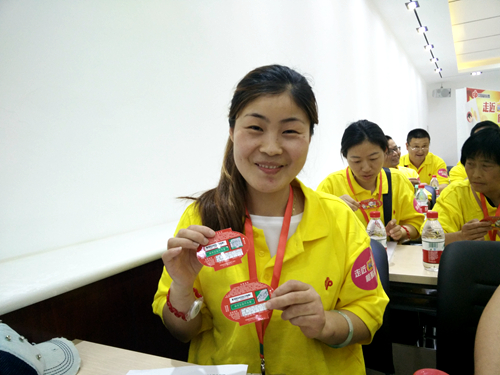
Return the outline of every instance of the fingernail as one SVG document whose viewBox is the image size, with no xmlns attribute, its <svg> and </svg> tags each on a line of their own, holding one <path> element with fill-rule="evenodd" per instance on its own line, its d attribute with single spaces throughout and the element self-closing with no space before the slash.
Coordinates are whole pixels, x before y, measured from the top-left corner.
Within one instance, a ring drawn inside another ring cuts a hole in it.
<svg viewBox="0 0 500 375">
<path fill-rule="evenodd" d="M 215 236 L 215 231 L 211 230 L 210 232 L 210 236 L 212 237 Z"/>
</svg>

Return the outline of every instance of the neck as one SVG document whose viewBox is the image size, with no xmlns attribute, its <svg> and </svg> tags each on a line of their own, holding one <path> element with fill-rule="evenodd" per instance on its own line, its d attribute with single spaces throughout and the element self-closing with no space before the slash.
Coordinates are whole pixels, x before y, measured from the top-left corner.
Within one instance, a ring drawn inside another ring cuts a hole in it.
<svg viewBox="0 0 500 375">
<path fill-rule="evenodd" d="M 285 189 L 271 193 L 262 193 L 250 187 L 248 188 L 247 199 L 247 207 L 250 214 L 261 216 L 267 216 L 282 217 L 284 216 L 289 195 L 289 185 Z"/>
<path fill-rule="evenodd" d="M 425 157 L 424 160 L 421 161 L 423 162 L 418 163 L 414 162 L 410 157 L 410 161 L 417 169 L 422 165 L 425 160 Z"/>
<path fill-rule="evenodd" d="M 376 188 L 376 185 L 377 177 L 372 181 L 360 181 L 354 174 L 354 177 L 357 183 L 363 188 L 370 191 L 372 195 Z M 378 175 L 379 174 L 375 175 L 378 176 Z"/>
<path fill-rule="evenodd" d="M 494 203 L 495 207 L 499 207 L 500 201 L 500 191 L 496 192 L 488 192 L 487 194 L 483 194 L 487 197 Z"/>
</svg>

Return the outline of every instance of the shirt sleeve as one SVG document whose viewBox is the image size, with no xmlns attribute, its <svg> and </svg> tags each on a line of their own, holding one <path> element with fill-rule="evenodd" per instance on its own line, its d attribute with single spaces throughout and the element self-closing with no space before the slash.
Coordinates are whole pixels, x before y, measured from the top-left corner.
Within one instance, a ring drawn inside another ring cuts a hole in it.
<svg viewBox="0 0 500 375">
<path fill-rule="evenodd" d="M 334 176 L 330 175 L 327 177 L 321 182 L 316 191 L 320 192 L 324 192 L 330 194 L 335 195 L 334 193 L 335 191 L 333 181 L 333 177 Z"/>
<path fill-rule="evenodd" d="M 155 294 L 152 306 L 154 314 L 159 315 L 163 322 L 163 310 L 166 303 L 166 297 L 172 281 L 165 267 L 163 267 L 163 271 L 158 284 L 158 288 Z M 185 210 L 179 222 L 175 231 L 174 236 L 177 234 L 180 229 L 186 228 L 192 225 L 202 225 L 201 218 L 198 214 L 194 202 Z M 201 310 L 202 318 L 202 326 L 200 332 L 210 329 L 213 326 L 211 314 L 204 303 Z M 195 281 L 194 286 L 203 296 L 203 289 L 198 278 Z"/>
<path fill-rule="evenodd" d="M 337 215 L 336 220 L 338 233 L 345 233 L 344 237 L 345 247 L 348 252 L 346 259 L 344 280 L 335 309 L 339 310 L 342 309 L 347 310 L 353 313 L 357 316 L 365 323 L 371 334 L 371 338 L 361 344 L 368 344 L 382 324 L 383 316 L 385 309 L 389 299 L 383 289 L 378 273 L 367 282 L 370 272 L 370 263 L 369 256 L 373 257 L 371 254 L 370 239 L 366 232 L 365 228 L 355 216 L 348 206 L 344 204 L 347 210 L 336 210 Z"/>
<path fill-rule="evenodd" d="M 449 174 L 450 180 L 450 182 L 462 181 L 467 178 L 467 175 L 464 166 L 459 162 L 458 164 L 451 169 Z"/>
<path fill-rule="evenodd" d="M 448 175 L 446 163 L 440 158 L 434 155 L 437 161 L 436 162 L 435 172 L 434 170 L 432 174 L 436 174 L 437 179 L 440 185 L 441 184 L 448 184 L 450 183 Z"/>
<path fill-rule="evenodd" d="M 455 188 L 455 183 L 443 191 L 432 210 L 438 212 L 438 219 L 445 233 L 454 233 L 460 231 L 464 223 L 464 220 L 460 208 L 460 197 L 458 193 L 458 189 Z M 425 221 L 421 227 L 421 233 L 425 223 Z"/>
</svg>

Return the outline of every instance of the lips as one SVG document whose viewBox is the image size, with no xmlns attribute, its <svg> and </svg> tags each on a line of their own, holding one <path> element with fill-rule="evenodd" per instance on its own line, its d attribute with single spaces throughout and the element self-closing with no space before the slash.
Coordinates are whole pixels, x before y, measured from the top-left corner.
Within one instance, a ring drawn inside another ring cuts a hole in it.
<svg viewBox="0 0 500 375">
<path fill-rule="evenodd" d="M 255 163 L 256 166 L 262 171 L 267 174 L 275 174 L 279 172 L 284 166 L 284 165 L 273 163 Z"/>
</svg>

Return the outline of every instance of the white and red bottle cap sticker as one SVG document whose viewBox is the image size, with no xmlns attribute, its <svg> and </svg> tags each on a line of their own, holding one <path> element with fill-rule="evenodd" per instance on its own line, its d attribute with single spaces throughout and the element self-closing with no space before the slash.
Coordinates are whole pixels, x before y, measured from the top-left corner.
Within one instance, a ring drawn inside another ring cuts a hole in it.
<svg viewBox="0 0 500 375">
<path fill-rule="evenodd" d="M 210 239 L 208 244 L 204 246 L 200 245 L 197 250 L 197 257 L 201 264 L 209 267 L 213 267 L 216 271 L 241 263 L 243 257 L 247 254 L 249 247 L 249 242 L 246 236 L 238 232 L 233 231 L 229 228 L 216 232 L 215 236 Z"/>
<path fill-rule="evenodd" d="M 359 202 L 361 208 L 366 209 L 364 210 L 368 209 L 381 207 L 383 204 L 383 202 L 377 199 L 373 198 L 369 199 L 367 199 Z"/>
<path fill-rule="evenodd" d="M 500 217 L 498 216 L 489 216 L 479 221 L 484 222 L 490 222 L 492 226 L 491 230 L 495 230 L 500 231 Z"/>
<path fill-rule="evenodd" d="M 251 280 L 231 285 L 230 290 L 224 297 L 221 304 L 221 310 L 226 318 L 239 323 L 241 326 L 263 320 L 269 319 L 271 311 L 266 308 L 266 303 L 270 298 L 273 292 L 273 288 L 263 283 Z"/>
</svg>

